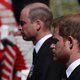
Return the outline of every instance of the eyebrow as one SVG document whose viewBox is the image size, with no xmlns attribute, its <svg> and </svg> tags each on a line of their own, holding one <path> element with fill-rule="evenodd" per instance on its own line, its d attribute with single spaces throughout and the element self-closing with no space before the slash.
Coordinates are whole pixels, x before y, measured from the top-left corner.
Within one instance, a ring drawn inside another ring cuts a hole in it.
<svg viewBox="0 0 80 80">
<path fill-rule="evenodd" d="M 19 21 L 19 23 L 22 27 L 24 24 L 27 24 L 23 21 Z"/>
<path fill-rule="evenodd" d="M 53 43 L 55 43 L 56 44 L 59 40 L 57 38 L 53 38 Z"/>
</svg>

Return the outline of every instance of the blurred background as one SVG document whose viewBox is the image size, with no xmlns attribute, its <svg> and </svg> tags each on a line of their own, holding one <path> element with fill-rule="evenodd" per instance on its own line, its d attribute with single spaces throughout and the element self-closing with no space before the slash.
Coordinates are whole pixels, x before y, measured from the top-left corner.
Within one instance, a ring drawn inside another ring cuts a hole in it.
<svg viewBox="0 0 80 80">
<path fill-rule="evenodd" d="M 30 68 L 32 61 L 32 59 L 33 45 L 31 41 L 24 41 L 21 36 L 18 29 L 19 23 L 19 18 L 21 9 L 25 6 L 23 5 L 25 5 L 35 2 L 41 2 L 47 4 L 51 9 L 53 13 L 54 18 L 64 15 L 72 13 L 75 13 L 80 12 L 80 0 L 0 0 L 0 40 L 6 38 L 7 38 L 17 45 L 22 53 L 23 57 L 24 57 L 25 61 L 27 67 Z"/>
</svg>

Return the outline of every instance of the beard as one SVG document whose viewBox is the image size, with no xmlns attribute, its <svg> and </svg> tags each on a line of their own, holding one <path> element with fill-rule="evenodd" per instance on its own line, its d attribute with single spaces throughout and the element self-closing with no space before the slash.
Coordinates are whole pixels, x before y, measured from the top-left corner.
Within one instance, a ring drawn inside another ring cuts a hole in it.
<svg viewBox="0 0 80 80">
<path fill-rule="evenodd" d="M 23 40 L 27 41 L 27 38 L 25 36 L 21 36 L 23 37 Z"/>
<path fill-rule="evenodd" d="M 58 52 L 54 51 L 53 57 L 54 55 L 53 59 L 64 64 L 67 64 L 68 60 L 69 62 L 70 57 L 69 53 L 64 47 L 64 45 Z"/>
<path fill-rule="evenodd" d="M 23 40 L 28 41 L 32 41 L 34 45 L 35 43 L 36 45 L 36 41 L 34 35 L 33 37 L 24 35 L 22 36 L 23 38 Z"/>
<path fill-rule="evenodd" d="M 58 59 L 60 61 L 62 62 L 60 63 L 66 64 L 67 64 L 67 63 L 69 60 L 70 56 L 66 54 L 67 55 L 65 55 Z"/>
<path fill-rule="evenodd" d="M 56 60 L 60 62 L 61 62 L 61 63 L 66 65 L 68 62 L 70 58 L 70 55 L 69 54 L 64 52 L 62 55 L 58 56 L 57 56 Z M 60 53 L 59 52 L 59 54 L 60 54 Z"/>
</svg>

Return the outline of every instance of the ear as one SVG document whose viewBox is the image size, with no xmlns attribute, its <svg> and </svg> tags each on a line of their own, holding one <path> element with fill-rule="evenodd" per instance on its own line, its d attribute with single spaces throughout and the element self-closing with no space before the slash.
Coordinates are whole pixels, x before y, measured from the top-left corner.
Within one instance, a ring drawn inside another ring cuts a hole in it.
<svg viewBox="0 0 80 80">
<path fill-rule="evenodd" d="M 36 20 L 36 30 L 39 31 L 41 29 L 42 23 L 40 20 Z"/>
<path fill-rule="evenodd" d="M 68 38 L 68 39 L 70 47 L 71 50 L 73 47 L 73 39 L 70 35 Z"/>
</svg>

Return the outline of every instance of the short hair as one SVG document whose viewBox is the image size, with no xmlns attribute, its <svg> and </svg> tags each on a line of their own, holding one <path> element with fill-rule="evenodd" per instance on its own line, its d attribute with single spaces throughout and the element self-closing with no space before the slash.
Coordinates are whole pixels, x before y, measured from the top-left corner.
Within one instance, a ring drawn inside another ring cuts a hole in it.
<svg viewBox="0 0 80 80">
<path fill-rule="evenodd" d="M 29 13 L 29 17 L 31 21 L 32 22 L 37 21 L 35 20 L 39 19 L 44 22 L 44 24 L 47 28 L 51 28 L 53 20 L 53 15 L 51 11 L 47 8 L 39 7 L 31 9 Z"/>
<path fill-rule="evenodd" d="M 72 14 L 64 16 L 61 17 L 56 19 L 57 20 L 53 20 L 53 26 L 54 28 L 59 27 L 59 35 L 62 36 L 62 37 L 67 39 L 70 35 L 71 36 L 76 39 L 77 39 L 79 45 L 80 47 L 80 13 L 78 14 Z"/>
</svg>

